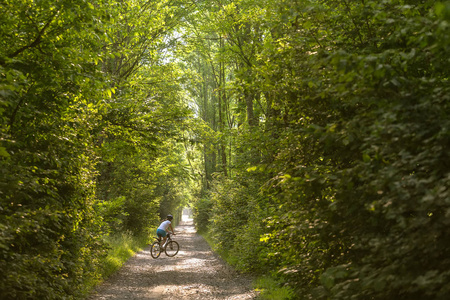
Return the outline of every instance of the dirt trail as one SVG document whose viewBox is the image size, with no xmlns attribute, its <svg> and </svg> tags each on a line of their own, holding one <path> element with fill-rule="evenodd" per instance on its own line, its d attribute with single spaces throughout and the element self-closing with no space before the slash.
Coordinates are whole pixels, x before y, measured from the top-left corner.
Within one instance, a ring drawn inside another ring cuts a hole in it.
<svg viewBox="0 0 450 300">
<path fill-rule="evenodd" d="M 158 259 L 153 259 L 150 254 L 150 246 L 133 257 L 115 274 L 106 281 L 87 299 L 91 300 L 152 299 L 255 299 L 256 294 L 251 288 L 251 279 L 237 273 L 229 267 L 211 251 L 210 247 L 202 237 L 196 234 L 194 226 L 189 220 L 174 228 L 177 235 L 173 237 L 180 245 L 180 251 L 176 256 L 171 258 L 162 253 Z"/>
</svg>

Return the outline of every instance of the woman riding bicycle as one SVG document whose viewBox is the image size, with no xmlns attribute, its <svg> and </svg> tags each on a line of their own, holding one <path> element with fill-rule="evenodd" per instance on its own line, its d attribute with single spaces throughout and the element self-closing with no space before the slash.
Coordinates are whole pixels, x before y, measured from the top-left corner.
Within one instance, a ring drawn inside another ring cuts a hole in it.
<svg viewBox="0 0 450 300">
<path fill-rule="evenodd" d="M 172 234 L 176 234 L 175 233 L 171 224 L 172 219 L 173 221 L 173 217 L 172 215 L 168 215 L 165 221 L 163 221 L 160 225 L 157 230 L 157 235 L 160 239 L 161 237 L 163 238 L 163 242 L 162 244 L 163 246 L 167 238 L 168 228 L 172 231 Z"/>
</svg>

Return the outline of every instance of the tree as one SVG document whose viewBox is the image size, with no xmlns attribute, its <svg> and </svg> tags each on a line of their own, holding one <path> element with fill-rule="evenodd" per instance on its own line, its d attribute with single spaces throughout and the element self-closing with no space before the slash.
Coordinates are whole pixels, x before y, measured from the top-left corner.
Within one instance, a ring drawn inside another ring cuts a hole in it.
<svg viewBox="0 0 450 300">
<path fill-rule="evenodd" d="M 235 60 L 243 64 L 232 70 L 237 81 L 228 83 L 228 88 L 252 95 L 253 110 L 260 107 L 259 122 L 246 131 L 241 127 L 236 138 L 234 177 L 218 182 L 212 193 L 211 228 L 221 249 L 229 252 L 237 245 L 241 246 L 234 254 L 246 253 L 233 231 L 234 225 L 249 222 L 244 217 L 228 222 L 240 212 L 252 208 L 252 216 L 262 223 L 252 222 L 266 244 L 262 251 L 249 242 L 258 254 L 260 265 L 272 260 L 283 278 L 305 299 L 346 299 L 351 297 L 361 299 L 403 299 L 442 298 L 448 289 L 446 267 L 441 264 L 445 259 L 448 240 L 442 213 L 448 208 L 441 197 L 447 197 L 445 167 L 449 161 L 441 146 L 446 144 L 448 109 L 446 102 L 448 71 L 445 52 L 449 42 L 443 31 L 448 18 L 447 4 L 415 1 L 361 1 L 279 1 L 263 2 L 231 1 L 220 8 L 221 23 L 212 25 L 229 34 L 228 62 Z M 251 106 L 241 104 L 246 110 L 247 120 L 251 120 Z M 255 188 L 260 191 L 259 197 L 245 194 Z M 239 192 L 225 194 L 231 187 L 238 187 Z M 257 10 L 265 18 L 251 18 Z M 251 10 L 245 4 L 258 4 Z M 260 154 L 247 157 L 257 149 Z"/>
<path fill-rule="evenodd" d="M 56 299 L 79 296 L 80 289 L 74 288 L 95 277 L 99 259 L 104 251 L 100 243 L 99 220 L 92 209 L 94 199 L 95 151 L 92 137 L 89 133 L 99 120 L 95 105 L 102 99 L 104 87 L 94 61 L 95 52 L 103 41 L 98 35 L 92 34 L 91 30 L 105 31 L 101 21 L 107 11 L 107 2 L 99 2 L 96 9 L 91 4 L 81 1 L 62 2 L 42 1 L 38 2 L 22 1 L 7 1 L 2 3 L 1 48 L 0 58 L 1 78 L 1 136 L 2 140 L 1 175 L 1 259 L 2 275 L 0 281 L 0 292 L 4 297 L 17 299 L 38 298 Z M 91 20 L 99 21 L 96 27 L 83 25 Z"/>
<path fill-rule="evenodd" d="M 162 166 L 155 162 L 163 156 L 161 149 L 163 143 L 183 130 L 190 113 L 177 82 L 177 69 L 167 65 L 168 74 L 161 83 L 151 84 L 161 69 L 162 54 L 167 47 L 161 40 L 171 32 L 185 12 L 174 4 L 192 5 L 188 2 L 129 2 L 98 1 L 94 4 L 83 1 L 3 1 L 0 31 L 0 88 L 1 138 L 0 153 L 1 163 L 0 244 L 0 265 L 2 269 L 0 280 L 0 292 L 4 297 L 18 299 L 40 298 L 55 299 L 80 297 L 98 276 L 105 249 L 101 238 L 111 229 L 139 231 L 150 228 L 152 220 L 157 223 L 160 196 L 154 193 Z"/>
</svg>

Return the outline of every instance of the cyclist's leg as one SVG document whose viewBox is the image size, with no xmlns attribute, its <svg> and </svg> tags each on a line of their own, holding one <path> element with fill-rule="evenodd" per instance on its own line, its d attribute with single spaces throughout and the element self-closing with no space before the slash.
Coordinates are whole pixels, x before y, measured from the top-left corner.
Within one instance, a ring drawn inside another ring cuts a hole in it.
<svg viewBox="0 0 450 300">
<path fill-rule="evenodd" d="M 163 238 L 162 243 L 161 241 L 161 245 L 165 245 L 164 244 L 167 238 L 167 234 L 164 230 L 158 229 L 157 231 L 157 235 L 160 239 Z"/>
</svg>

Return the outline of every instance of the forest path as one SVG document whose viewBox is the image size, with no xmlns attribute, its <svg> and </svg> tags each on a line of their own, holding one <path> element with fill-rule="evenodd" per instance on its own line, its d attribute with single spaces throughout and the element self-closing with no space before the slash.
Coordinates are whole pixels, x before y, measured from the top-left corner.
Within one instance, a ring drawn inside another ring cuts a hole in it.
<svg viewBox="0 0 450 300">
<path fill-rule="evenodd" d="M 158 259 L 152 259 L 150 252 L 150 245 L 126 262 L 121 269 L 102 284 L 96 290 L 88 299 L 90 300 L 155 299 L 255 299 L 256 293 L 252 291 L 250 278 L 240 275 L 213 253 L 205 240 L 197 234 L 191 220 L 186 220 L 175 228 L 176 236 L 172 237 L 180 244 L 180 251 L 176 256 L 171 258 L 162 253 Z"/>
</svg>

